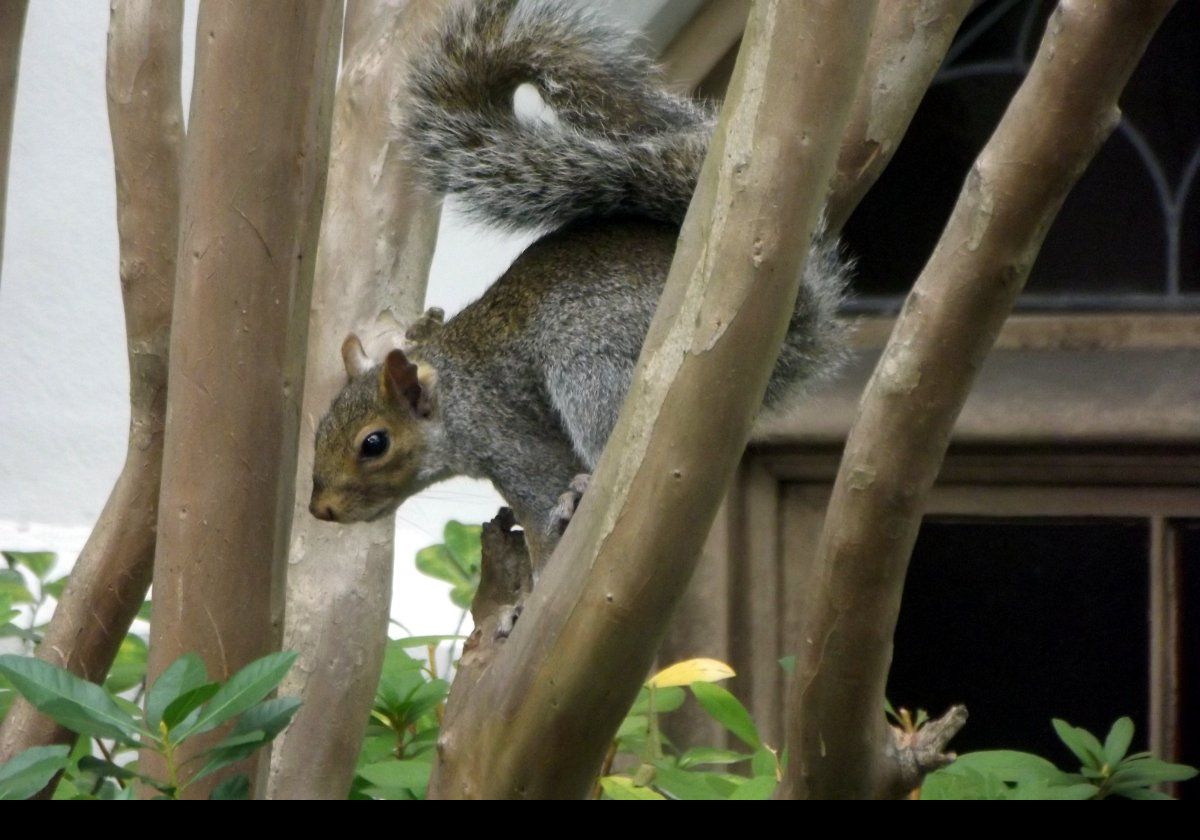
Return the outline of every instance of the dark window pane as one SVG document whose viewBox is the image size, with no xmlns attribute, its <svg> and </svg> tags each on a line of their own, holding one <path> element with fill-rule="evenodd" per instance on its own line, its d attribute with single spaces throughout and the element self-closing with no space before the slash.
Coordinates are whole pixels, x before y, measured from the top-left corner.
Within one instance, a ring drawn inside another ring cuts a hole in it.
<svg viewBox="0 0 1200 840">
<path fill-rule="evenodd" d="M 895 640 L 895 654 L 887 695 L 896 706 L 922 707 L 937 715 L 954 702 L 966 703 L 971 720 L 953 745 L 960 751 L 1000 747 L 1033 751 L 1071 770 L 1076 766 L 1051 729 L 1051 718 L 1060 717 L 1103 736 L 1118 716 L 1131 715 L 1137 726 L 1136 749 L 1144 749 L 1148 695 L 1148 529 L 1143 520 L 932 520 L 925 521 L 914 552 Z"/>
<path fill-rule="evenodd" d="M 1048 236 L 1019 305 L 1023 310 L 1120 308 L 1200 309 L 1200 203 L 1194 197 L 1200 160 L 1200 0 L 1181 0 L 1161 27 L 1121 100 L 1126 119 L 1073 190 Z M 968 17 L 946 63 L 921 106 L 891 165 L 845 228 L 846 241 L 861 263 L 852 309 L 895 309 L 923 266 L 956 199 L 969 166 L 994 129 L 1035 52 L 1054 3 L 1043 0 L 985 0 Z"/>
</svg>

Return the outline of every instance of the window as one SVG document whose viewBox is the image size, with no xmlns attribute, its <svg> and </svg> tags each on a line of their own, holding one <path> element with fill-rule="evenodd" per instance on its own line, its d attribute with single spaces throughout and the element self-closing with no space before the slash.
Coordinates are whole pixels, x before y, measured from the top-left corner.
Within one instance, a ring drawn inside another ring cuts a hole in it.
<svg viewBox="0 0 1200 840">
<path fill-rule="evenodd" d="M 1068 198 L 1044 244 L 1018 306 L 1023 310 L 1200 310 L 1200 106 L 1200 1 L 1182 0 L 1164 23 L 1121 99 L 1124 118 Z M 952 208 L 969 167 L 989 137 L 1028 68 L 1054 3 L 1034 0 L 988 0 L 969 16 L 890 165 L 846 226 L 845 239 L 860 263 L 853 310 L 895 311 L 924 264 Z"/>
</svg>

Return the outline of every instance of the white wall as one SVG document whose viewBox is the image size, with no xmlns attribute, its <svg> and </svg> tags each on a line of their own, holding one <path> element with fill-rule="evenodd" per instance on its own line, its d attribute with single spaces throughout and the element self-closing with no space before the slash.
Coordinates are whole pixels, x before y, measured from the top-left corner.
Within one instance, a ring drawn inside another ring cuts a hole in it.
<svg viewBox="0 0 1200 840">
<path fill-rule="evenodd" d="M 32 0 L 28 14 L 18 88 L 0 291 L 0 549 L 55 549 L 73 563 L 119 472 L 126 447 L 128 377 L 119 281 L 114 187 L 104 81 L 108 4 L 99 0 Z M 407 502 L 398 516 L 394 615 L 418 633 L 449 632 L 458 617 L 441 584 L 415 573 L 410 559 L 418 548 L 439 540 L 445 520 L 481 521 L 493 515 L 500 501 L 488 484 L 456 479 Z M 427 299 L 452 313 L 481 293 L 517 255 L 527 239 L 501 235 L 466 224 L 451 208 L 444 217 Z M 664 0 L 610 0 L 603 10 L 637 29 L 649 25 L 655 42 L 668 38 L 675 23 L 659 12 Z M 194 49 L 196 2 L 187 0 L 184 39 L 184 104 L 187 111 Z M 697 0 L 682 0 L 681 11 Z"/>
</svg>

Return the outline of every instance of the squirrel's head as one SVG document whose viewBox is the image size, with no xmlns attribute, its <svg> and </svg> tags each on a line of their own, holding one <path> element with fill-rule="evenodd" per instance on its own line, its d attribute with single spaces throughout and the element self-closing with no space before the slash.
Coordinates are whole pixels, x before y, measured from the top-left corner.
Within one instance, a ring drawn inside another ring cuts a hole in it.
<svg viewBox="0 0 1200 840">
<path fill-rule="evenodd" d="M 411 362 L 402 350 L 392 350 L 381 365 L 372 365 L 356 335 L 349 336 L 343 346 L 342 352 L 349 379 L 319 424 L 316 437 L 310 512 L 319 519 L 340 522 L 370 521 L 395 510 L 405 500 L 423 487 L 422 466 L 434 420 L 434 373 L 431 368 Z"/>
</svg>

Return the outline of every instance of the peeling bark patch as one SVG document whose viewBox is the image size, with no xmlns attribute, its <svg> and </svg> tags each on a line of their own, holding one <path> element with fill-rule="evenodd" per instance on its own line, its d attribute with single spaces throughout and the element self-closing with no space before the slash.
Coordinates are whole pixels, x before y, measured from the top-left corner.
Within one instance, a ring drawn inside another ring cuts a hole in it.
<svg viewBox="0 0 1200 840">
<path fill-rule="evenodd" d="M 853 468 L 848 477 L 848 486 L 854 490 L 866 490 L 873 486 L 877 477 L 877 472 L 875 468 L 870 466 L 864 465 Z"/>
<path fill-rule="evenodd" d="M 904 351 L 903 347 L 896 352 L 890 353 L 880 361 L 879 374 L 879 383 L 888 393 L 911 394 L 919 387 L 921 380 L 921 371 L 912 357 L 916 355 Z"/>
<path fill-rule="evenodd" d="M 971 214 L 965 247 L 970 251 L 976 251 L 984 241 L 991 223 L 995 210 L 995 199 L 994 186 L 983 176 L 978 163 L 969 171 L 965 193 L 975 193 L 977 200 L 975 212 Z"/>
</svg>

